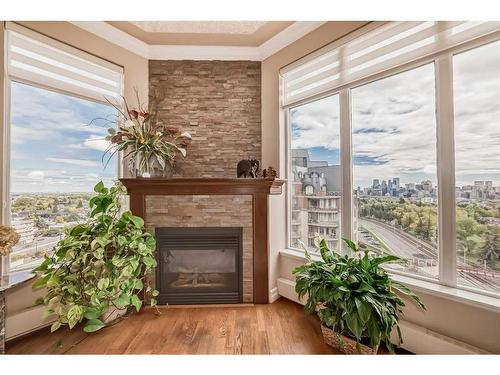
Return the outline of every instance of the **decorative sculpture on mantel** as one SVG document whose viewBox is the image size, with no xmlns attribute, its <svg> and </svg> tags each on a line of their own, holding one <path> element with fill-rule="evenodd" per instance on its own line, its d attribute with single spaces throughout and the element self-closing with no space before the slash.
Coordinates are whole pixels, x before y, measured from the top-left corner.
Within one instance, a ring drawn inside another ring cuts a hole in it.
<svg viewBox="0 0 500 375">
<path fill-rule="evenodd" d="M 270 179 L 274 180 L 278 177 L 277 172 L 278 171 L 274 170 L 270 165 L 268 168 L 263 170 L 262 175 L 262 177 L 266 179 Z"/>
<path fill-rule="evenodd" d="M 254 159 L 249 159 L 245 160 L 242 160 L 238 162 L 237 167 L 237 178 L 242 178 L 240 177 L 249 178 L 257 178 L 259 173 L 260 167 L 260 163 L 258 160 Z"/>
</svg>

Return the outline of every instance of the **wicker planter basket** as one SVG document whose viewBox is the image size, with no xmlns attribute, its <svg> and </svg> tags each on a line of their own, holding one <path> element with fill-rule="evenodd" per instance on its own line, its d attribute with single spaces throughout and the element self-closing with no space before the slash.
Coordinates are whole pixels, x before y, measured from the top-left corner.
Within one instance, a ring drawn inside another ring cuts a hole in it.
<svg viewBox="0 0 500 375">
<path fill-rule="evenodd" d="M 378 347 L 372 348 L 363 344 L 359 344 L 360 349 L 359 353 L 356 347 L 356 341 L 353 339 L 340 334 L 325 326 L 321 324 L 321 328 L 323 335 L 325 343 L 338 350 L 346 354 L 377 354 Z"/>
</svg>

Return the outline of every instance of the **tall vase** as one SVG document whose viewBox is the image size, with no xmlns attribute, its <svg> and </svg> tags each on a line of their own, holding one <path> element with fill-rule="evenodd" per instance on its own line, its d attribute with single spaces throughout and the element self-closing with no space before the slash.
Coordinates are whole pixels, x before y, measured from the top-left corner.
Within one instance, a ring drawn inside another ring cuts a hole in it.
<svg viewBox="0 0 500 375">
<path fill-rule="evenodd" d="M 147 161 L 145 156 L 142 152 L 138 152 L 135 156 L 134 158 L 134 162 L 129 166 L 132 167 L 130 171 L 132 173 L 137 177 L 147 178 L 151 177 L 151 166 L 149 161 L 148 159 Z"/>
</svg>

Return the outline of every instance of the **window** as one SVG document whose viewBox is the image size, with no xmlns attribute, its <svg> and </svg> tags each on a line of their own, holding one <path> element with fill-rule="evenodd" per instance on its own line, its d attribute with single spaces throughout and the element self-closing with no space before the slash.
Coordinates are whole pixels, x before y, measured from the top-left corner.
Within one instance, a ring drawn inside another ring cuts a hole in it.
<svg viewBox="0 0 500 375">
<path fill-rule="evenodd" d="M 500 87 L 500 41 L 453 56 L 454 84 L 455 134 L 456 222 L 457 262 L 457 274 L 458 284 L 466 286 L 500 292 L 500 129 L 497 122 L 500 117 L 500 102 L 498 94 Z"/>
<path fill-rule="evenodd" d="M 290 175 L 292 179 L 291 188 L 291 198 L 290 245 L 295 248 L 305 248 L 310 251 L 315 251 L 314 238 L 316 234 L 320 234 L 329 244 L 332 249 L 339 249 L 340 231 L 340 201 L 341 195 L 340 166 L 340 146 L 339 95 L 335 95 L 290 109 L 291 125 L 291 136 Z"/>
<path fill-rule="evenodd" d="M 447 22 L 390 22 L 370 25 L 282 69 L 281 103 L 288 116 L 291 145 L 289 152 L 290 164 L 289 246 L 296 248 L 303 241 L 311 249 L 311 235 L 318 233 L 324 237 L 334 234 L 338 240 L 331 247 L 338 251 L 341 213 L 343 236 L 355 240 L 362 249 L 398 255 L 406 262 L 389 266 L 392 272 L 497 297 L 500 292 L 500 133 L 498 125 L 500 106 L 498 95 L 500 84 L 500 22 Z M 319 188 L 311 181 L 321 181 L 321 174 L 311 173 L 310 165 L 323 162 L 324 168 L 337 168 L 338 176 Z M 325 219 L 319 213 L 332 208 L 339 214 L 325 230 L 317 231 L 311 227 Z M 328 196 L 337 196 L 336 204 L 325 203 Z M 321 95 L 326 99 L 310 101 Z"/>
<path fill-rule="evenodd" d="M 3 198 L 6 209 L 3 213 L 2 220 L 12 225 L 20 235 L 20 242 L 2 266 L 4 272 L 33 269 L 53 247 L 63 235 L 65 229 L 86 219 L 88 215 L 88 200 L 93 192 L 93 186 L 101 180 L 110 185 L 117 177 L 117 158 L 113 157 L 105 167 L 102 158 L 107 145 L 105 139 L 107 128 L 112 127 L 115 121 L 115 110 L 106 100 L 120 100 L 123 89 L 123 68 L 10 22 L 6 22 L 6 90 L 9 94 L 9 105 L 5 110 L 10 121 L 5 138 L 1 139 L 3 147 L 8 150 L 7 162 L 9 167 L 2 177 L 6 181 L 7 193 Z"/>
<path fill-rule="evenodd" d="M 65 229 L 85 220 L 89 216 L 88 199 L 92 194 L 94 185 L 101 179 L 109 186 L 116 178 L 116 158 L 112 159 L 105 170 L 102 160 L 103 153 L 107 146 L 105 138 L 109 125 L 104 121 L 99 121 L 95 124 L 89 124 L 95 117 L 114 121 L 114 109 L 110 106 L 81 99 L 16 82 L 11 82 L 11 109 L 10 202 L 10 218 L 11 224 L 21 236 L 20 242 L 10 256 L 10 270 L 15 271 L 34 268 L 61 238 Z"/>
<path fill-rule="evenodd" d="M 402 271 L 416 273 L 426 277 L 436 278 L 438 274 L 437 232 L 436 137 L 434 66 L 430 64 L 364 85 L 351 91 L 352 103 L 352 136 L 354 205 L 358 216 L 355 231 L 360 247 L 377 252 L 393 254 L 405 259 L 406 264 L 390 266 Z"/>
</svg>

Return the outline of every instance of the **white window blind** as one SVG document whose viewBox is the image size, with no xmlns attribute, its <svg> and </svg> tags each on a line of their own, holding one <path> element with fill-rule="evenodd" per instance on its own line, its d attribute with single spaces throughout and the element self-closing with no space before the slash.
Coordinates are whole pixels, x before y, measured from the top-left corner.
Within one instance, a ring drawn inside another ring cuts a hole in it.
<svg viewBox="0 0 500 375">
<path fill-rule="evenodd" d="M 376 28 L 368 27 L 366 32 L 355 38 L 342 44 L 332 44 L 282 69 L 282 104 L 286 106 L 307 98 L 386 70 L 444 50 L 474 39 L 500 30 L 500 22 L 433 21 L 423 22 L 387 22 Z"/>
<path fill-rule="evenodd" d="M 118 99 L 122 96 L 123 82 L 123 68 L 77 49 L 12 23 L 7 23 L 7 67 L 9 76 L 13 79 L 34 83 L 42 86 L 56 89 L 61 91 L 105 103 L 105 97 L 109 99 Z"/>
</svg>

